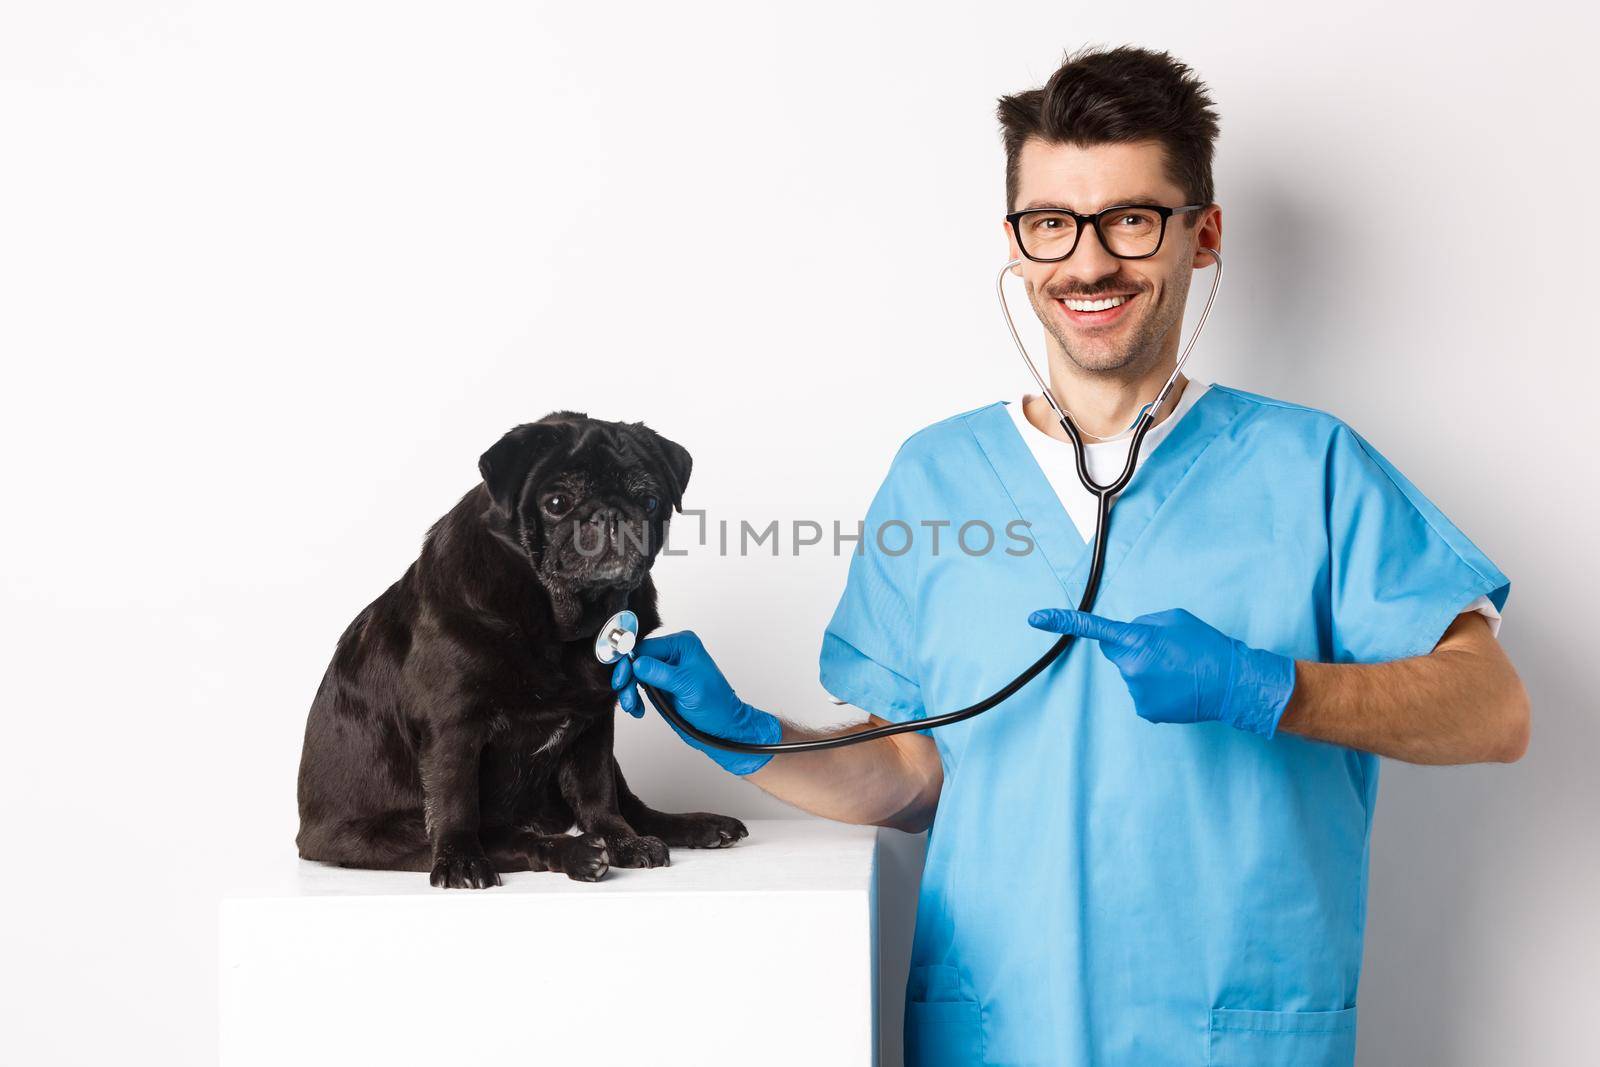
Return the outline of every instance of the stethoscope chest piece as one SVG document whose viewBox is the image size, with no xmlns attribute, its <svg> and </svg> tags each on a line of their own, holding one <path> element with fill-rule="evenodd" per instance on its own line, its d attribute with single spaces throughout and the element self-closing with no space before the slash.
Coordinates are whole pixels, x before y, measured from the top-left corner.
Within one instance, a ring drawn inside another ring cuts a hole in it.
<svg viewBox="0 0 1600 1067">
<path fill-rule="evenodd" d="M 610 617 L 602 626 L 595 640 L 594 651 L 596 658 L 600 663 L 609 665 L 632 652 L 635 646 L 639 629 L 639 619 L 633 611 L 624 609 Z"/>
</svg>

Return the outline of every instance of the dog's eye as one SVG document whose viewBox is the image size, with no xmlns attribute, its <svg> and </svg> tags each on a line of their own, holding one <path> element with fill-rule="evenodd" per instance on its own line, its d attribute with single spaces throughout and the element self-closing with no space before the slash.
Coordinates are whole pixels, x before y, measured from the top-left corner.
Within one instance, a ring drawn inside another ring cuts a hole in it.
<svg viewBox="0 0 1600 1067">
<path fill-rule="evenodd" d="M 653 513 L 659 508 L 659 500 L 656 496 L 647 494 L 643 499 L 643 503 L 647 513 Z"/>
<path fill-rule="evenodd" d="M 553 517 L 559 517 L 565 514 L 571 509 L 573 502 L 570 496 L 560 493 L 548 495 L 543 501 L 542 505 L 546 512 Z"/>
</svg>

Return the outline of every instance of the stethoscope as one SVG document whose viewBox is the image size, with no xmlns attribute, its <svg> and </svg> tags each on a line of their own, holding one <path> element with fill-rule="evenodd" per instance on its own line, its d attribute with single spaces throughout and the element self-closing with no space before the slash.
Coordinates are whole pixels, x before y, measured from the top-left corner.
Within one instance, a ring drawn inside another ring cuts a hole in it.
<svg viewBox="0 0 1600 1067">
<path fill-rule="evenodd" d="M 1090 572 L 1077 610 L 1090 611 L 1097 594 L 1104 565 L 1112 499 L 1127 486 L 1135 471 L 1142 442 L 1171 391 L 1206 322 L 1221 279 L 1223 261 L 1218 250 L 1201 246 L 1213 259 L 1216 269 L 1212 287 L 1194 332 L 1154 402 L 1144 407 L 1133 425 L 1129 450 L 1122 472 L 1108 484 L 1097 483 L 1088 471 L 1082 434 L 1068 412 L 1057 401 L 1019 336 L 1007 304 L 1003 283 L 1007 274 L 1023 262 L 1019 258 L 1008 261 L 997 276 L 996 290 L 1008 330 L 1028 368 L 1073 445 L 1078 476 L 1085 489 L 1098 499 Z M 983 713 L 1011 697 L 1065 652 L 1076 635 L 1063 634 L 1045 653 L 999 690 L 966 708 L 933 717 L 889 724 L 855 732 L 786 742 L 756 743 L 731 740 L 707 733 L 683 718 L 659 691 L 636 678 L 635 683 L 643 690 L 660 713 L 682 732 L 704 744 L 730 751 L 759 754 L 815 751 L 860 743 L 896 734 L 951 725 Z M 639 625 L 637 615 L 624 609 L 607 620 L 594 641 L 594 653 L 601 664 L 613 664 L 621 657 L 633 660 Z"/>
</svg>

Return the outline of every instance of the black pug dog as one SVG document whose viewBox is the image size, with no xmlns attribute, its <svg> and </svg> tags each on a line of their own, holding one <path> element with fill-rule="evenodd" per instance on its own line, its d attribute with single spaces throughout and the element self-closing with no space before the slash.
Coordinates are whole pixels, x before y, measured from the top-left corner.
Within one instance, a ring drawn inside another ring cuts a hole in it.
<svg viewBox="0 0 1600 1067">
<path fill-rule="evenodd" d="M 725 847 L 748 834 L 738 819 L 707 813 L 668 814 L 648 808 L 628 788 L 613 755 L 615 693 L 592 648 L 601 623 L 624 606 L 638 614 L 642 634 L 660 625 L 651 571 L 672 509 L 679 509 L 692 464 L 688 451 L 638 423 L 606 422 L 563 410 L 511 430 L 479 459 L 482 481 L 428 531 L 419 558 L 345 629 L 310 709 L 298 782 L 300 856 L 351 867 L 430 871 L 433 886 L 478 888 L 501 884 L 500 872 L 550 870 L 592 882 L 610 868 L 665 866 L 671 847 Z"/>
</svg>

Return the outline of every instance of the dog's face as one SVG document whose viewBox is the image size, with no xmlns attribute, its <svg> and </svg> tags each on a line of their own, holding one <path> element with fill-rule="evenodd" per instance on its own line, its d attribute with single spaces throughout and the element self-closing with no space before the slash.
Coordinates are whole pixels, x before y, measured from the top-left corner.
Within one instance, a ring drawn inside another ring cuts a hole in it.
<svg viewBox="0 0 1600 1067">
<path fill-rule="evenodd" d="M 512 429 L 480 458 L 479 469 L 494 507 L 498 533 L 522 548 L 541 582 L 551 594 L 586 598 L 619 589 L 631 590 L 641 584 L 662 545 L 670 512 L 680 510 L 692 463 L 687 450 L 640 424 L 594 420 L 581 413 L 562 411 Z"/>
</svg>

